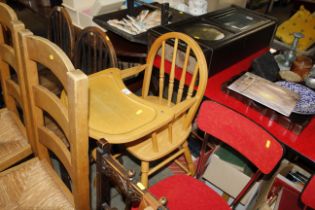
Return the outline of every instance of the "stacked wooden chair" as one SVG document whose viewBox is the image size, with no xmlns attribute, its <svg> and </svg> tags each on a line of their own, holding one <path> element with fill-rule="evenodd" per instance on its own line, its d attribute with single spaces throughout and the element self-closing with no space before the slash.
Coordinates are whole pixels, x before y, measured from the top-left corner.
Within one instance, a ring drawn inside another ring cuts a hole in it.
<svg viewBox="0 0 315 210">
<path fill-rule="evenodd" d="M 75 70 L 71 62 L 64 52 L 54 44 L 46 39 L 35 36 L 30 32 L 26 30 L 18 31 L 18 41 L 20 53 L 23 62 L 22 71 L 24 78 L 26 90 L 28 109 L 32 120 L 26 124 L 30 126 L 30 132 L 34 138 L 34 145 L 37 152 L 35 157 L 0 173 L 0 209 L 73 209 L 86 210 L 90 209 L 89 186 L 88 130 L 87 122 L 88 90 L 88 77 L 79 70 Z M 68 96 L 68 103 L 66 107 L 55 94 L 39 83 L 39 71 L 38 66 L 44 66 L 52 72 L 60 81 Z M 52 153 L 63 165 L 71 179 L 71 189 L 66 187 L 52 163 L 51 158 Z M 66 138 L 69 146 L 65 144 L 64 140 L 60 139 L 57 134 L 46 125 L 45 118 L 48 115 L 58 125 Z M 0 4 L 0 8 L 7 13 L 1 12 L 0 17 L 3 13 L 6 18 L 12 10 L 5 5 Z M 5 54 L 4 58 L 9 57 Z"/>
<path fill-rule="evenodd" d="M 78 35 L 75 43 L 74 52 L 74 59 L 73 59 L 75 67 L 82 70 L 85 74 L 90 74 L 112 67 L 118 67 L 116 53 L 110 40 L 106 33 L 97 27 L 91 26 L 80 31 Z"/>
<path fill-rule="evenodd" d="M 70 17 L 67 11 L 64 7 L 59 6 L 55 6 L 52 10 L 49 16 L 48 28 L 48 32 L 47 36 L 49 40 L 56 44 L 66 53 L 68 57 L 72 60 L 73 56 L 73 52 L 75 40 L 75 30 Z"/>
<path fill-rule="evenodd" d="M 67 11 L 64 7 L 59 6 L 55 6 L 50 13 L 48 20 L 48 30 L 47 35 L 48 39 L 60 47 L 72 61 L 73 58 L 73 52 L 75 40 L 75 30 L 70 17 Z M 57 95 L 61 94 L 62 89 L 62 85 L 59 81 L 48 69 L 42 68 L 40 72 L 40 75 L 39 79 L 41 84 L 51 90 Z"/>
<path fill-rule="evenodd" d="M 0 74 L 2 91 L 5 104 L 6 107 L 0 110 L 0 171 L 1 171 L 24 159 L 32 154 L 31 144 L 33 139 L 30 130 L 30 115 L 27 102 L 24 78 L 22 71 L 22 65 L 21 56 L 19 50 L 17 33 L 25 28 L 21 22 L 19 22 L 15 13 L 10 7 L 3 3 L 0 3 Z"/>
</svg>

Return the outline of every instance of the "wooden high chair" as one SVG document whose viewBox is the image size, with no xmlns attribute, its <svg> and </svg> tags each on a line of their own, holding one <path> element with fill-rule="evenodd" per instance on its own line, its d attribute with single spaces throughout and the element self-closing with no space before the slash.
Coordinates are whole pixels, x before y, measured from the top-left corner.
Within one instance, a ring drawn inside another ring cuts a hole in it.
<svg viewBox="0 0 315 210">
<path fill-rule="evenodd" d="M 117 60 L 116 53 L 110 40 L 106 33 L 97 27 L 91 26 L 86 28 L 85 28 L 78 34 L 74 49 L 74 57 L 73 61 L 76 68 L 80 69 L 87 74 L 91 74 L 111 67 L 117 67 Z"/>
<path fill-rule="evenodd" d="M 32 154 L 31 144 L 33 139 L 30 132 L 31 128 L 30 115 L 27 105 L 26 90 L 25 91 L 24 77 L 22 71 L 21 55 L 20 55 L 17 32 L 24 29 L 24 25 L 18 20 L 16 14 L 10 7 L 3 3 L 0 3 L 0 75 L 3 95 L 6 108 L 0 109 L 0 171 L 1 171 L 24 159 Z"/>
<path fill-rule="evenodd" d="M 183 154 L 184 154 L 188 167 L 175 160 L 175 162 L 189 174 L 193 175 L 195 169 L 188 146 L 187 139 L 191 131 L 193 119 L 202 99 L 206 86 L 208 73 L 207 64 L 203 53 L 199 45 L 190 37 L 182 33 L 172 32 L 163 35 L 154 41 L 149 51 L 146 65 L 143 66 L 144 70 L 144 80 L 142 88 L 142 96 L 145 100 L 163 107 L 173 112 L 174 116 L 173 120 L 169 123 L 155 130 L 150 134 L 138 140 L 126 145 L 128 151 L 138 159 L 141 160 L 141 181 L 144 186 L 148 188 L 148 176 L 152 174 Z M 155 69 L 153 65 L 157 58 L 160 62 L 160 69 Z M 158 161 L 157 165 L 151 168 L 149 164 L 154 161 Z M 158 93 L 154 94 L 154 86 L 158 86 Z M 153 74 L 157 77 L 157 82 L 153 83 Z M 128 70 L 124 73 L 128 76 Z M 138 74 L 140 69 L 136 69 Z"/>
<path fill-rule="evenodd" d="M 10 169 L 0 174 L 0 209 L 67 209 L 90 210 L 89 189 L 89 175 L 87 111 L 88 101 L 88 77 L 78 70 L 75 70 L 71 62 L 64 52 L 54 44 L 47 40 L 33 35 L 28 31 L 24 31 L 19 34 L 24 63 L 24 69 L 27 91 L 30 102 L 30 108 L 32 116 L 32 126 L 35 137 L 38 152 L 38 156 L 24 163 Z M 48 68 L 60 81 L 68 96 L 68 105 L 66 106 L 61 103 L 60 99 L 46 88 L 40 85 L 37 66 L 40 64 Z M 51 152 L 64 166 L 71 178 L 71 189 L 67 188 L 53 167 L 50 157 Z M 60 126 L 70 145 L 69 149 L 54 131 L 47 128 L 44 119 L 44 115 L 48 115 Z"/>
<path fill-rule="evenodd" d="M 229 206 L 224 199 L 208 186 L 193 177 L 185 175 L 177 175 L 169 177 L 159 182 L 147 190 L 157 197 L 165 196 L 167 199 L 167 207 L 172 210 L 228 210 L 235 207 L 261 174 L 270 174 L 282 158 L 283 153 L 283 149 L 281 145 L 277 140 L 261 127 L 255 123 L 238 113 L 213 101 L 205 101 L 201 106 L 197 119 L 197 123 L 199 128 L 206 133 L 215 137 L 224 144 L 229 146 L 251 162 L 257 168 L 257 172 L 252 177 L 245 187 Z M 233 182 L 233 176 L 230 180 L 225 180 Z"/>
</svg>

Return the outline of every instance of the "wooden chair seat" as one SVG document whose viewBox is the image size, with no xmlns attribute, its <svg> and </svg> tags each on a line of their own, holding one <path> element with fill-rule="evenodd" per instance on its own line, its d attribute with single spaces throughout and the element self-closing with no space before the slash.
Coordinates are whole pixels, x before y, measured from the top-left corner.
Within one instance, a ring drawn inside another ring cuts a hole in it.
<svg viewBox="0 0 315 210">
<path fill-rule="evenodd" d="M 8 167 L 16 162 L 16 160 L 21 160 L 32 154 L 32 150 L 26 136 L 26 132 L 19 118 L 12 112 L 5 108 L 0 110 L 0 149 L 0 171 L 1 171 Z"/>
<path fill-rule="evenodd" d="M 174 175 L 162 180 L 148 189 L 154 196 L 158 198 L 163 196 L 167 198 L 167 205 L 168 209 L 175 210 L 229 210 L 231 209 L 223 198 L 209 187 L 202 182 L 190 176 L 184 175 Z"/>
<path fill-rule="evenodd" d="M 59 210 L 63 209 L 67 210 L 74 209 L 73 199 L 70 191 L 65 186 L 61 187 L 63 184 L 58 180 L 57 175 L 46 162 L 37 158 L 34 158 L 21 164 L 1 173 L 0 174 L 0 189 L 1 193 L 0 202 L 0 209 L 59 209 Z"/>
<path fill-rule="evenodd" d="M 191 129 L 184 128 L 184 124 L 185 120 L 183 115 L 180 119 L 175 121 L 172 127 L 172 142 L 169 141 L 169 130 L 162 128 L 161 132 L 157 134 L 157 138 L 158 152 L 154 148 L 151 137 L 142 139 L 139 141 L 133 142 L 127 145 L 127 150 L 135 156 L 140 159 L 146 161 L 153 161 L 159 159 L 167 154 L 169 154 L 181 146 L 183 142 L 182 139 L 187 139 L 191 131 Z"/>
</svg>

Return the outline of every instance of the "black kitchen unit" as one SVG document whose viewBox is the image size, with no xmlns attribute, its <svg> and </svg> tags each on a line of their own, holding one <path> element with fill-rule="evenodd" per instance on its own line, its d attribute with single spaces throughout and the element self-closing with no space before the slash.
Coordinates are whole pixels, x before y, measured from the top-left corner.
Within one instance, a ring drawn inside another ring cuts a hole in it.
<svg viewBox="0 0 315 210">
<path fill-rule="evenodd" d="M 149 45 L 159 36 L 167 32 L 176 31 L 182 32 L 188 34 L 196 40 L 202 48 L 207 60 L 209 72 L 209 76 L 213 75 L 254 53 L 264 48 L 268 48 L 273 38 L 277 26 L 277 22 L 274 18 L 243 8 L 232 5 L 234 6 L 212 12 L 196 17 L 192 17 L 172 24 L 156 27 L 149 30 L 148 35 Z"/>
</svg>

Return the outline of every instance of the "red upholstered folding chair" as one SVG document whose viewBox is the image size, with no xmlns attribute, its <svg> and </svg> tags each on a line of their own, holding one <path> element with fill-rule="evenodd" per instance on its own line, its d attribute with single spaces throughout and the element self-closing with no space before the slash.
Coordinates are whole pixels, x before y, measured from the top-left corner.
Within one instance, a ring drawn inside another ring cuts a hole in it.
<svg viewBox="0 0 315 210">
<path fill-rule="evenodd" d="M 304 189 L 302 193 L 301 198 L 302 202 L 306 205 L 305 206 L 304 210 L 308 209 L 310 208 L 315 209 L 315 177 L 313 174 L 313 176 L 308 183 Z"/>
<path fill-rule="evenodd" d="M 282 157 L 283 153 L 283 149 L 280 143 L 261 127 L 256 124 L 242 115 L 226 107 L 211 101 L 205 101 L 201 106 L 197 119 L 197 123 L 200 129 L 206 133 L 215 137 L 237 151 L 257 167 L 257 171 L 241 192 L 229 206 L 224 199 L 217 194 L 202 182 L 192 177 L 184 175 L 178 175 L 169 177 L 159 182 L 148 189 L 154 196 L 159 197 L 163 196 L 167 198 L 167 207 L 172 210 L 212 210 L 218 210 L 229 209 L 237 204 L 261 173 L 266 174 L 270 173 L 278 163 Z"/>
</svg>

